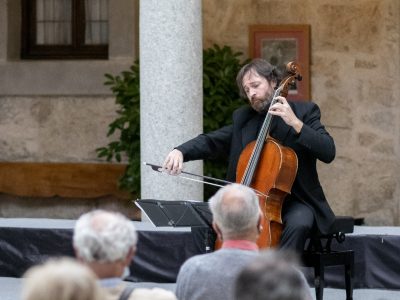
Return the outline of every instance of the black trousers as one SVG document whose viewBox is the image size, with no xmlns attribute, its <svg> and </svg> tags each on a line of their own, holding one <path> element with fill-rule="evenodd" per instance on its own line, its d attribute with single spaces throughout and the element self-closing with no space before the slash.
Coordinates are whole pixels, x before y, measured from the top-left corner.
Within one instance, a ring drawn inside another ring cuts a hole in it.
<svg viewBox="0 0 400 300">
<path fill-rule="evenodd" d="M 292 250 L 300 254 L 304 251 L 304 247 L 307 239 L 313 229 L 314 223 L 314 215 L 312 209 L 305 204 L 289 197 L 288 196 L 284 203 L 282 211 L 282 216 L 284 228 L 282 233 L 280 245 L 280 249 L 288 250 Z"/>
</svg>

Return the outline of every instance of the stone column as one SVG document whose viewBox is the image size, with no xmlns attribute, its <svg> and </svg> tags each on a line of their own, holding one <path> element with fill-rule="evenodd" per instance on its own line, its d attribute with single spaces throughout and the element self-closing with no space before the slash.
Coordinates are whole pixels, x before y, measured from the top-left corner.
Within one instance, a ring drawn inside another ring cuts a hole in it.
<svg viewBox="0 0 400 300">
<path fill-rule="evenodd" d="M 8 10 L 7 8 L 7 4 L 5 0 L 0 0 L 0 51 L 0 63 L 5 62 L 7 57 L 7 37 L 8 23 L 7 25 L 8 18 L 7 14 Z"/>
<path fill-rule="evenodd" d="M 141 101 L 140 105 L 141 155 L 141 161 L 156 164 L 162 164 L 166 155 L 176 146 L 202 132 L 202 96 L 202 33 L 201 0 L 140 0 L 139 22 L 140 40 L 139 44 L 140 72 L 140 89 Z M 177 200 L 203 200 L 203 188 L 201 184 L 183 179 L 179 177 L 154 172 L 149 167 L 142 164 L 141 169 L 141 199 Z M 202 175 L 202 161 L 185 163 L 184 170 Z"/>
</svg>

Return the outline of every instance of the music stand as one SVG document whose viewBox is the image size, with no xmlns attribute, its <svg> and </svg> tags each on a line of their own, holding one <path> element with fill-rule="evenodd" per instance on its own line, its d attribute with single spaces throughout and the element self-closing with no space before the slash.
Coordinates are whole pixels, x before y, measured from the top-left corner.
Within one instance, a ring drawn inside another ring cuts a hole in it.
<svg viewBox="0 0 400 300">
<path fill-rule="evenodd" d="M 163 226 L 182 227 L 211 227 L 212 221 L 212 215 L 207 202 L 175 200 L 170 200 L 140 199 L 135 201 L 135 203 L 139 208 L 148 218 L 155 227 Z"/>
<path fill-rule="evenodd" d="M 195 236 L 199 237 L 206 253 L 214 250 L 216 235 L 212 227 L 212 215 L 207 202 L 175 200 L 167 200 L 141 199 L 134 202 L 139 208 L 148 218 L 152 223 L 155 226 L 191 227 L 191 231 Z"/>
</svg>

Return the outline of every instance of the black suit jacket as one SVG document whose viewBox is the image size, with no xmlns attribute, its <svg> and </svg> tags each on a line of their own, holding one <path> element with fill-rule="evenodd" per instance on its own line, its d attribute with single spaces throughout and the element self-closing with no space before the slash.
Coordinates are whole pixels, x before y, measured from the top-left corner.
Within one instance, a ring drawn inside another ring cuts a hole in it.
<svg viewBox="0 0 400 300">
<path fill-rule="evenodd" d="M 295 114 L 304 124 L 299 135 L 279 117 L 273 117 L 270 135 L 283 145 L 291 148 L 296 152 L 298 159 L 298 171 L 292 187 L 291 197 L 305 203 L 312 208 L 318 228 L 324 234 L 333 223 L 334 215 L 326 199 L 318 178 L 316 163 L 317 159 L 327 163 L 331 162 L 335 156 L 335 143 L 320 121 L 320 111 L 318 106 L 311 102 L 289 102 Z M 183 154 L 185 161 L 201 159 L 211 159 L 221 157 L 229 157 L 229 162 L 227 174 L 227 181 L 236 182 L 236 167 L 241 153 L 246 145 L 257 138 L 258 131 L 265 117 L 255 111 L 249 106 L 245 106 L 236 110 L 233 114 L 233 123 L 218 130 L 201 135 L 177 147 Z"/>
</svg>

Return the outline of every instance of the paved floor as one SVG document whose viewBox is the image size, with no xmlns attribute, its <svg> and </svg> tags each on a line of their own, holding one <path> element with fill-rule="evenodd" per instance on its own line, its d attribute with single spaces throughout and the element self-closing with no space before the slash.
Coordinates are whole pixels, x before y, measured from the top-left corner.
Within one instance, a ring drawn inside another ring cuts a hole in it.
<svg viewBox="0 0 400 300">
<path fill-rule="evenodd" d="M 354 289 L 353 300 L 400 300 L 400 291 L 381 290 L 373 289 Z M 22 282 L 22 280 L 18 278 L 14 278 L 0 277 L 0 300 L 20 300 L 20 293 Z M 345 300 L 346 298 L 345 290 L 337 289 L 326 288 L 324 291 L 324 300 Z M 136 286 L 145 287 L 151 288 L 156 286 L 164 288 L 173 291 L 175 287 L 175 284 L 168 284 L 146 283 L 130 283 Z M 315 300 L 315 293 L 313 288 L 312 290 L 312 294 Z"/>
<path fill-rule="evenodd" d="M 400 291 L 381 290 L 375 289 L 355 289 L 353 293 L 353 300 L 400 300 Z M 324 291 L 324 300 L 346 300 L 346 295 L 345 290 L 337 289 L 326 288 Z M 313 290 L 313 296 L 315 300 L 315 293 Z"/>
</svg>

